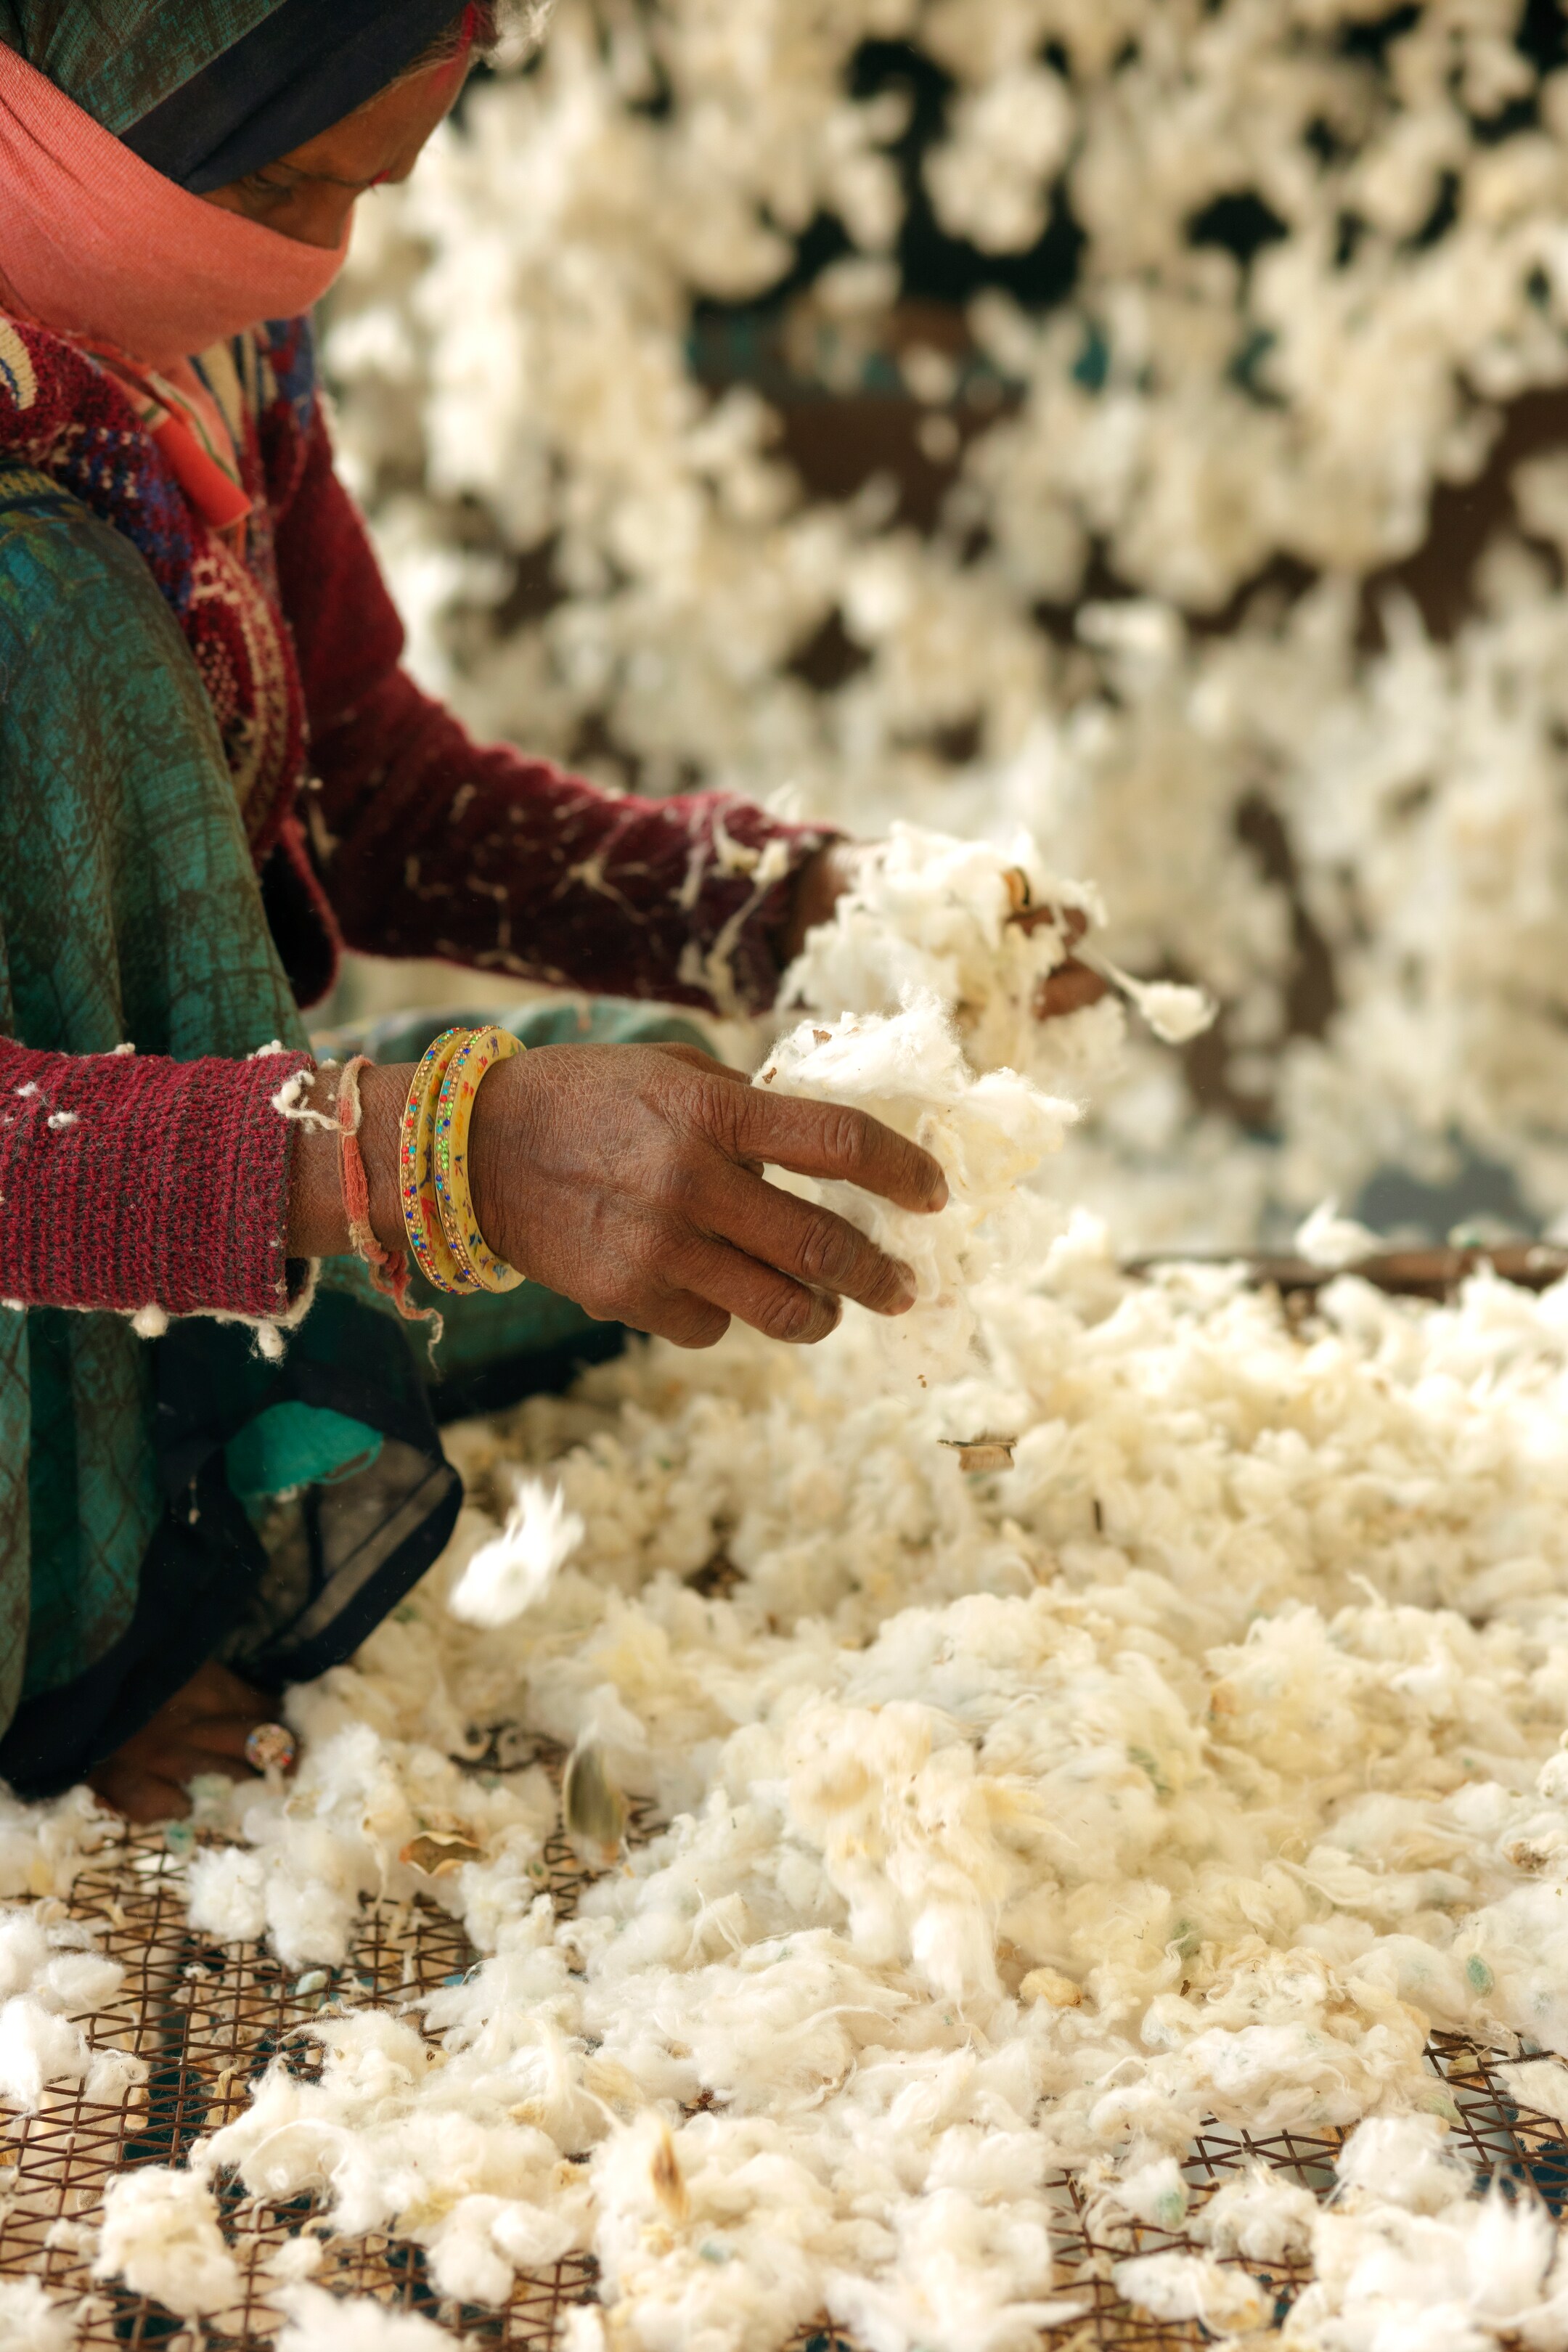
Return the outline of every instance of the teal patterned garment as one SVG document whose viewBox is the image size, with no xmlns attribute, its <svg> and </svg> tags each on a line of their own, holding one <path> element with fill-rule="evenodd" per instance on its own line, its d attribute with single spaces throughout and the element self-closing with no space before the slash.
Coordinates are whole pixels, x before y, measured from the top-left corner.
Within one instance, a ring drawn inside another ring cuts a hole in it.
<svg viewBox="0 0 1568 2352">
<path fill-rule="evenodd" d="M 22 56 L 106 129 L 120 136 L 275 13 L 279 0 L 0 0 L 0 40 Z M 320 0 L 329 12 L 333 0 Z"/>
<path fill-rule="evenodd" d="M 258 886 L 209 701 L 178 626 L 133 547 L 42 475 L 0 467 L 0 1032 L 43 1049 L 106 1054 L 122 1042 L 184 1060 L 209 1053 L 242 1057 L 270 1040 L 303 1044 L 299 1016 L 267 929 Z M 163 1507 L 153 1469 L 151 1351 L 118 1315 L 0 1311 L 0 1725 L 26 1689 L 57 1686 L 103 1654 L 124 1630 L 135 1600 L 139 1568 Z"/>
<path fill-rule="evenodd" d="M 133 546 L 45 476 L 0 466 L 0 1032 L 42 1050 L 103 1055 L 126 1041 L 146 1055 L 242 1058 L 272 1043 L 304 1046 L 300 1018 L 270 936 L 232 781 L 206 693 L 178 625 Z M 244 1328 L 195 1317 L 151 1345 L 120 1314 L 0 1307 L 0 1731 L 21 1706 L 79 1682 L 118 1649 L 135 1614 L 153 1538 L 166 1528 L 176 1481 L 219 1474 L 216 1452 L 287 1406 L 247 1459 L 280 1486 L 379 1465 L 398 1543 L 455 1507 L 452 1475 L 439 1457 L 409 1342 L 352 1259 L 323 1269 L 324 1294 L 277 1369 L 257 1359 Z M 368 1598 L 385 1553 L 363 1543 L 342 1589 Z M 169 1406 L 170 1367 L 190 1400 L 183 1420 Z M 171 1472 L 171 1430 L 187 1447 Z M 382 1463 L 381 1429 L 401 1433 Z"/>
</svg>

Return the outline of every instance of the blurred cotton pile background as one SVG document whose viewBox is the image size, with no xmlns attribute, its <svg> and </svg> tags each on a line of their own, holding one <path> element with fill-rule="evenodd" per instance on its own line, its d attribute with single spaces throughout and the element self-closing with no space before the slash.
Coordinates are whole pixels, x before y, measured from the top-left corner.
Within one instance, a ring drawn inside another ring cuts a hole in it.
<svg viewBox="0 0 1568 2352">
<path fill-rule="evenodd" d="M 1108 1212 L 1123 1245 L 1241 1244 L 1280 1233 L 1326 1193 L 1387 1228 L 1547 1230 L 1568 1204 L 1568 48 L 1555 0 L 561 0 L 543 54 L 480 77 L 409 186 L 366 204 L 325 342 L 348 474 L 370 509 L 412 633 L 416 668 L 474 724 L 645 793 L 721 784 L 874 833 L 898 814 L 959 834 L 1033 830 L 1057 870 L 1093 876 L 1110 906 L 1110 951 L 1136 971 L 1203 982 L 1225 1011 L 1182 1058 L 1144 1040 L 1069 1150 L 1060 1184 Z M 476 995 L 471 976 L 356 967 L 333 1012 Z"/>
</svg>

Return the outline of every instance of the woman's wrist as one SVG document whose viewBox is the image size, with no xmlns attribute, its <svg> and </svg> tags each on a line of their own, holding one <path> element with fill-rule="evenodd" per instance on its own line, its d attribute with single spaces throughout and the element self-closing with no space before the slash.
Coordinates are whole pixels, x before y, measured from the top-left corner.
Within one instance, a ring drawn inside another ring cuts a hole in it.
<svg viewBox="0 0 1568 2352">
<path fill-rule="evenodd" d="M 352 1249 L 342 1182 L 341 1141 L 334 1119 L 340 1069 L 331 1065 L 317 1074 L 302 1107 L 334 1123 L 330 1127 L 319 1127 L 314 1120 L 296 1122 L 290 1165 L 288 1223 L 288 1255 L 300 1259 L 346 1255 Z M 399 1145 L 402 1114 L 413 1072 L 409 1066 L 369 1066 L 361 1073 L 359 1140 L 368 1182 L 371 1228 L 384 1249 L 405 1248 L 399 1185 Z"/>
</svg>

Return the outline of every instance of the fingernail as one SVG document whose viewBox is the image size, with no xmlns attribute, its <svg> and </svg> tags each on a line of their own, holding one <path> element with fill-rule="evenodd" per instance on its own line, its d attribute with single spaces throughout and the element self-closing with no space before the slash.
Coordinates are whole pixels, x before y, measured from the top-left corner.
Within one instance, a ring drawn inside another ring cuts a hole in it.
<svg viewBox="0 0 1568 2352">
<path fill-rule="evenodd" d="M 911 1271 L 900 1265 L 897 1269 L 900 1277 L 897 1288 L 887 1310 L 889 1314 L 900 1315 L 908 1312 L 917 1301 L 917 1287 Z"/>
<path fill-rule="evenodd" d="M 949 1189 L 945 1176 L 940 1176 L 938 1187 L 933 1192 L 930 1205 L 931 1213 L 935 1213 L 946 1207 L 950 1197 Z"/>
</svg>

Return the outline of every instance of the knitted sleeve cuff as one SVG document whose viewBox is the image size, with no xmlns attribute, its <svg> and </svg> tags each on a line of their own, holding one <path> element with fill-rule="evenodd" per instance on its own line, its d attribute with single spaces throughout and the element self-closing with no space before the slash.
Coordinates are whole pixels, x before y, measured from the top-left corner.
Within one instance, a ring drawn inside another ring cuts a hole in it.
<svg viewBox="0 0 1568 2352">
<path fill-rule="evenodd" d="M 290 1076 L 311 1065 L 303 1052 L 272 1052 L 241 1062 L 212 1058 L 183 1063 L 121 1051 L 92 1056 L 39 1052 L 0 1039 L 0 1293 L 8 1302 L 132 1311 L 153 1305 L 175 1315 L 209 1311 L 260 1319 L 286 1313 L 304 1269 L 290 1270 L 286 1253 L 291 1128 L 276 1100 Z"/>
</svg>

